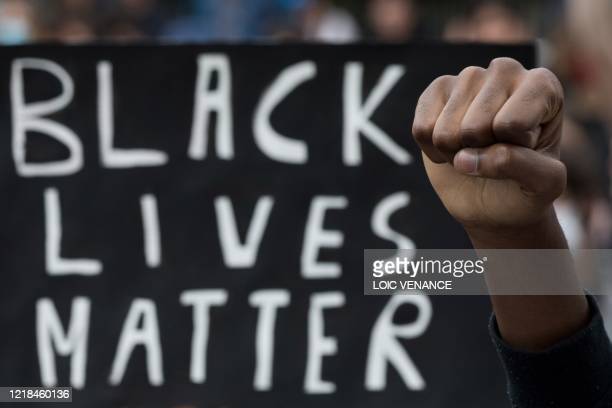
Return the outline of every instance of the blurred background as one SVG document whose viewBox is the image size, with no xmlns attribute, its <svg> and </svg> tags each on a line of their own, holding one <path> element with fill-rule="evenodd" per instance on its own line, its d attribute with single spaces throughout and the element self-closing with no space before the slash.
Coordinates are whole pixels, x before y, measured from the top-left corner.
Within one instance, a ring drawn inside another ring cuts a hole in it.
<svg viewBox="0 0 612 408">
<path fill-rule="evenodd" d="M 610 176 L 611 172 L 609 135 L 612 124 L 612 75 L 612 47 L 607 46 L 612 39 L 612 2 L 605 0 L 488 1 L 358 0 L 0 0 L 0 45 L 14 45 L 37 42 L 58 42 L 67 43 L 157 41 L 178 42 L 267 40 L 271 41 L 307 41 L 341 43 L 357 41 L 403 42 L 413 40 L 435 40 L 516 43 L 538 40 L 541 64 L 553 70 L 564 81 L 567 97 L 567 120 L 563 145 L 563 158 L 569 170 L 569 181 L 566 195 L 557 202 L 557 210 L 572 248 L 612 248 L 612 224 Z"/>
<path fill-rule="evenodd" d="M 610 132 L 612 125 L 612 48 L 612 0 L 477 1 L 431 0 L 105 0 L 0 0 L 0 45 L 16 45 L 37 42 L 85 43 L 94 42 L 126 42 L 156 40 L 170 42 L 266 40 L 271 41 L 307 41 L 341 43 L 357 41 L 403 42 L 413 40 L 435 40 L 512 43 L 538 40 L 541 64 L 553 70 L 564 83 L 567 99 L 567 117 L 561 157 L 568 167 L 569 178 L 567 192 L 556 204 L 561 222 L 572 248 L 612 248 Z M 591 278 L 604 281 L 609 272 L 600 268 Z"/>
</svg>

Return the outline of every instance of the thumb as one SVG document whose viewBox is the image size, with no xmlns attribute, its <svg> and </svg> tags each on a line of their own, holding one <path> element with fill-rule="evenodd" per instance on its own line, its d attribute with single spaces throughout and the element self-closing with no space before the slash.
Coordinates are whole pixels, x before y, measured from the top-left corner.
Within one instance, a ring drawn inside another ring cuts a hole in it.
<svg viewBox="0 0 612 408">
<path fill-rule="evenodd" d="M 562 162 L 552 157 L 529 148 L 510 144 L 498 143 L 485 148 L 466 148 L 459 151 L 454 157 L 453 166 L 459 172 L 464 174 L 493 179 L 506 179 L 516 181 L 524 191 L 540 196 L 544 199 L 552 201 L 561 195 L 565 188 L 566 182 L 566 168 Z"/>
</svg>

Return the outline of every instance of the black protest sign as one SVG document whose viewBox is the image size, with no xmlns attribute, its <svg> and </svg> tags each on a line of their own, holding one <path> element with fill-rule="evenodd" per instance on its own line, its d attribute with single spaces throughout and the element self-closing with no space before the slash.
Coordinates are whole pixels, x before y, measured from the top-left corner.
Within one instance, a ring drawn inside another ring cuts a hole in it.
<svg viewBox="0 0 612 408">
<path fill-rule="evenodd" d="M 362 253 L 365 248 L 462 248 L 468 245 L 462 231 L 445 212 L 429 185 L 409 130 L 418 96 L 433 79 L 471 65 L 486 66 L 494 57 L 509 56 L 533 66 L 532 47 L 421 45 L 279 46 L 39 46 L 4 48 L 0 57 L 0 191 L 0 254 L 0 386 L 57 385 L 75 387 L 75 406 L 162 406 L 245 407 L 249 406 L 454 407 L 492 406 L 503 401 L 504 378 L 487 335 L 488 301 L 485 297 L 433 298 L 418 294 L 404 297 L 363 296 Z"/>
</svg>

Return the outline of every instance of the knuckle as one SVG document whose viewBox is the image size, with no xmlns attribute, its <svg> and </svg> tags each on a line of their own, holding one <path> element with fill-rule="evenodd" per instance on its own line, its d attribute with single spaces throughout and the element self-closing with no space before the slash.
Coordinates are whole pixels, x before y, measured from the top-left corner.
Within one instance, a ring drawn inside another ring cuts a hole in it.
<svg viewBox="0 0 612 408">
<path fill-rule="evenodd" d="M 525 125 L 520 118 L 516 117 L 510 117 L 506 118 L 496 119 L 493 124 L 493 131 L 496 135 L 505 136 L 511 136 L 523 132 L 527 130 Z"/>
<path fill-rule="evenodd" d="M 507 169 L 512 165 L 513 155 L 513 150 L 508 146 L 503 144 L 499 144 L 495 146 L 493 160 L 493 167 L 499 176 L 505 174 Z"/>
<path fill-rule="evenodd" d="M 474 145 L 479 141 L 486 138 L 490 131 L 490 123 L 489 125 L 482 123 L 462 123 L 460 130 L 460 134 L 463 145 L 468 146 Z"/>
<path fill-rule="evenodd" d="M 418 121 L 414 121 L 412 128 L 412 132 L 413 136 L 417 142 L 422 143 L 430 142 L 429 141 L 433 132 L 433 125 Z"/>
<path fill-rule="evenodd" d="M 469 66 L 465 68 L 459 73 L 458 78 L 462 80 L 468 80 L 468 81 L 481 77 L 486 71 L 484 68 L 475 66 Z"/>
<path fill-rule="evenodd" d="M 529 76 L 533 79 L 539 84 L 541 90 L 547 91 L 551 93 L 555 93 L 558 92 L 558 81 L 555 75 L 549 70 L 545 68 L 536 68 L 529 71 Z"/>
<path fill-rule="evenodd" d="M 497 73 L 502 73 L 515 72 L 524 69 L 520 63 L 514 59 L 506 57 L 499 57 L 501 58 L 496 58 L 491 61 L 489 67 L 490 70 Z"/>
<path fill-rule="evenodd" d="M 563 88 L 559 80 L 555 74 L 546 68 L 536 68 L 529 71 L 528 76 L 537 84 L 536 88 L 548 98 L 559 103 L 563 102 Z"/>
<path fill-rule="evenodd" d="M 426 89 L 422 93 L 417 104 L 417 108 L 422 106 L 426 106 L 430 101 L 440 97 L 445 97 L 450 94 L 453 85 L 456 77 L 449 75 L 445 75 L 437 78 L 432 81 Z"/>
<path fill-rule="evenodd" d="M 457 150 L 456 146 L 457 134 L 449 129 L 442 129 L 440 130 L 435 130 L 432 136 L 432 143 L 438 150 L 445 151 L 452 151 Z"/>
<path fill-rule="evenodd" d="M 432 85 L 442 86 L 445 85 L 451 84 L 456 78 L 455 76 L 451 75 L 444 75 L 435 79 L 432 83 Z"/>
<path fill-rule="evenodd" d="M 429 89 L 430 92 L 447 92 L 452 86 L 457 77 L 450 75 L 444 75 L 437 78 L 430 84 Z"/>
</svg>

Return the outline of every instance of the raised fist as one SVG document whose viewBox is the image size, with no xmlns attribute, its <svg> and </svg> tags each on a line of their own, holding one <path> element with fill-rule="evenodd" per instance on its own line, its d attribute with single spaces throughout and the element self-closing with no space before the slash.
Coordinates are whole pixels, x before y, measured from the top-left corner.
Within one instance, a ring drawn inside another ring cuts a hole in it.
<svg viewBox="0 0 612 408">
<path fill-rule="evenodd" d="M 437 79 L 425 90 L 418 102 L 413 127 L 413 134 L 422 151 L 427 173 L 434 188 L 448 210 L 469 232 L 475 230 L 496 231 L 501 229 L 526 227 L 539 222 L 549 212 L 552 202 L 563 192 L 566 182 L 566 168 L 559 160 L 563 115 L 563 89 L 555 75 L 543 68 L 527 70 L 517 61 L 507 58 L 499 58 L 492 61 L 488 68 L 468 67 L 456 76 L 444 76 Z"/>
</svg>

